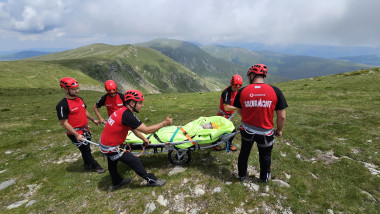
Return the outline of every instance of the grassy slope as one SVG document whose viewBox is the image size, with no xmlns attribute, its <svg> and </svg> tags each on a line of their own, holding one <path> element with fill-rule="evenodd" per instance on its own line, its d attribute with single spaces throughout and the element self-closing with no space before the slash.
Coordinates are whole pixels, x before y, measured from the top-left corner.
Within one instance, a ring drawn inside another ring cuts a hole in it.
<svg viewBox="0 0 380 214">
<path fill-rule="evenodd" d="M 1 72 L 0 71 L 1 87 L 4 88 L 26 88 L 24 89 L 33 88 L 55 88 L 59 87 L 59 81 L 62 77 L 66 76 L 70 76 L 75 77 L 80 84 L 81 88 L 94 87 L 103 90 L 103 86 L 97 81 L 85 74 L 77 70 L 73 69 L 57 64 L 49 62 L 45 62 L 13 61 L 7 61 L 5 62 L 0 62 Z"/>
<path fill-rule="evenodd" d="M 214 86 L 200 78 L 200 77 L 188 69 L 157 51 L 149 48 L 126 45 L 115 46 L 103 44 L 95 44 L 71 50 L 28 59 L 29 60 L 48 61 L 56 63 L 73 69 L 77 69 L 102 82 L 111 79 L 115 80 L 123 90 L 133 88 L 154 93 L 161 92 L 173 92 L 180 91 L 184 92 L 213 90 Z"/>
<path fill-rule="evenodd" d="M 258 192 L 252 191 L 235 178 L 238 153 L 213 152 L 209 150 L 199 150 L 192 152 L 192 162 L 183 168 L 187 171 L 171 176 L 167 175 L 174 167 L 168 163 L 166 154 L 144 155 L 140 157 L 147 170 L 169 181 L 163 188 L 148 188 L 143 186 L 144 182 L 127 167 L 121 164 L 119 168 L 123 175 L 132 177 L 133 183 L 115 192 L 107 191 L 111 183 L 108 174 L 84 173 L 78 150 L 69 142 L 56 118 L 55 105 L 64 96 L 61 90 L 27 89 L 8 89 L 2 86 L 0 90 L 0 152 L 3 157 L 0 161 L 0 182 L 15 178 L 16 184 L 0 191 L 0 213 L 7 213 L 75 213 L 116 213 L 124 211 L 128 213 L 143 213 L 147 203 L 154 202 L 157 208 L 154 212 L 161 213 L 167 210 L 174 214 L 181 208 L 175 200 L 184 195 L 184 209 L 198 209 L 199 213 L 231 213 L 240 210 L 262 213 L 273 211 L 278 213 L 288 209 L 295 213 L 326 213 L 328 208 L 337 213 L 376 213 L 380 207 L 380 179 L 379 175 L 371 175 L 363 162 L 380 166 L 379 149 L 380 96 L 378 82 L 380 78 L 380 69 L 370 71 L 366 70 L 330 76 L 278 84 L 286 96 L 289 106 L 287 113 L 288 118 L 283 138 L 278 139 L 273 151 L 272 172 L 275 177 L 288 183 L 290 188 L 281 187 L 274 182 L 261 184 Z M 138 117 L 149 125 L 162 121 L 167 114 L 171 113 L 176 125 L 182 125 L 201 116 L 215 115 L 220 94 L 216 92 L 178 94 L 147 95 L 145 105 Z M 88 106 L 92 106 L 103 93 L 90 91 L 80 91 Z M 34 205 L 7 210 L 6 206 L 26 198 L 37 201 Z M 251 173 L 257 172 L 259 165 L 255 147 L 249 161 Z M 206 193 L 202 196 L 196 198 L 193 191 L 197 185 L 202 185 Z M 161 206 L 156 201 L 160 194 L 170 203 L 167 207 Z M 95 158 L 103 165 L 101 155 L 97 148 L 93 147 Z M 101 132 L 101 127 L 91 127 L 96 140 Z M 27 185 L 40 185 L 32 194 Z M 54 163 L 54 162 L 71 158 L 74 162 Z M 221 193 L 212 193 L 215 187 L 221 187 Z M 235 144 L 240 144 L 236 138 Z M 227 185 L 228 180 L 233 184 Z M 372 198 L 363 192 L 369 193 Z"/>
</svg>

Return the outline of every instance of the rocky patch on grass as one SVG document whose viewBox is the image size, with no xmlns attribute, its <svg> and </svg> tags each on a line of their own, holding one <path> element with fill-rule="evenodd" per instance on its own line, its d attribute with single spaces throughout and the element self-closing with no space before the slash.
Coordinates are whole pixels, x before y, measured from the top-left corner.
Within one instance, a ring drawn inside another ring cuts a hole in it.
<svg viewBox="0 0 380 214">
<path fill-rule="evenodd" d="M 286 187 L 289 188 L 290 186 L 288 183 L 282 180 L 278 179 L 274 179 L 271 181 L 277 184 L 282 187 Z"/>
<path fill-rule="evenodd" d="M 316 150 L 317 155 L 316 157 L 312 157 L 308 159 L 304 157 L 301 156 L 301 154 L 297 154 L 296 157 L 301 160 L 304 161 L 315 163 L 319 160 L 324 162 L 326 164 L 330 164 L 340 160 L 343 158 L 349 159 L 353 161 L 357 161 L 352 158 L 347 156 L 343 156 L 339 157 L 334 156 L 334 152 L 332 150 L 325 152 L 320 151 L 322 150 Z M 378 169 L 379 167 L 371 163 L 369 163 L 362 161 L 358 161 L 363 163 L 365 167 L 369 170 L 371 174 L 376 176 L 380 176 L 380 170 Z M 352 149 L 352 152 L 355 154 L 359 153 L 361 151 L 358 149 Z M 317 178 L 318 177 L 312 174 L 314 178 Z"/>
<path fill-rule="evenodd" d="M 323 161 L 326 164 L 330 164 L 335 162 L 339 160 L 341 158 L 334 156 L 334 152 L 331 150 L 330 150 L 326 152 L 322 152 L 321 150 L 316 150 L 317 155 L 316 157 L 306 158 L 302 156 L 299 153 L 295 156 L 299 159 L 303 161 L 305 161 L 315 163 L 319 160 L 319 161 Z"/>
<path fill-rule="evenodd" d="M 14 184 L 15 184 L 15 180 L 14 179 L 10 179 L 10 180 L 5 181 L 0 184 L 0 190 L 2 190 Z"/>
<path fill-rule="evenodd" d="M 362 190 L 361 189 L 361 193 L 365 194 L 368 198 L 374 202 L 378 202 L 377 201 L 373 196 L 373 195 L 366 191 Z"/>
<path fill-rule="evenodd" d="M 172 171 L 169 172 L 168 175 L 171 176 L 175 174 L 176 174 L 186 171 L 186 169 L 180 166 L 175 166 Z"/>
<path fill-rule="evenodd" d="M 379 167 L 375 165 L 370 163 L 363 162 L 365 166 L 370 172 L 372 175 L 379 176 L 380 174 L 380 170 L 376 169 Z"/>
<path fill-rule="evenodd" d="M 79 153 L 74 153 L 72 154 L 71 154 L 59 159 L 58 161 L 52 161 L 52 163 L 59 164 L 65 163 L 65 162 L 69 163 L 77 161 L 80 157 L 81 159 L 81 154 Z"/>
<path fill-rule="evenodd" d="M 32 206 L 35 202 L 36 204 L 36 200 L 30 200 L 31 196 L 32 198 L 38 190 L 39 189 L 41 188 L 41 184 L 30 184 L 32 185 L 28 185 L 25 187 L 29 190 L 25 193 L 21 193 L 20 196 L 24 197 L 26 199 L 18 201 L 11 204 L 7 206 L 7 209 L 11 209 L 19 207 L 25 204 L 26 207 Z"/>
</svg>

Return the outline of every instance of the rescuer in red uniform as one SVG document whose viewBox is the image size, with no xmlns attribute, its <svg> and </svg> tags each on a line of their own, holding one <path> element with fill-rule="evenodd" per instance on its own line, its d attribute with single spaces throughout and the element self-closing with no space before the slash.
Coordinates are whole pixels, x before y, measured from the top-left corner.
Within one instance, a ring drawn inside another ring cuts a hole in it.
<svg viewBox="0 0 380 214">
<path fill-rule="evenodd" d="M 123 107 L 123 102 L 124 96 L 123 94 L 118 92 L 117 88 L 117 84 L 112 80 L 107 80 L 105 83 L 105 89 L 108 93 L 104 95 L 97 101 L 97 103 L 93 105 L 94 111 L 98 118 L 100 123 L 105 123 L 105 121 L 102 117 L 98 109 L 105 105 L 108 115 L 108 117 L 115 111 Z"/>
<path fill-rule="evenodd" d="M 240 75 L 236 74 L 234 75 L 233 75 L 230 81 L 230 86 L 224 89 L 221 95 L 219 108 L 217 114 L 217 115 L 222 116 L 228 119 L 233 115 L 236 109 L 233 105 L 237 91 L 242 87 L 243 81 L 242 77 Z M 229 141 L 229 150 L 234 151 L 238 150 L 237 149 L 236 147 L 232 145 L 232 142 L 234 138 L 232 137 Z M 213 149 L 218 151 L 222 149 L 218 146 L 214 146 Z"/>
<path fill-rule="evenodd" d="M 237 109 L 238 114 L 240 114 L 242 119 L 241 132 L 241 139 L 242 145 L 238 160 L 238 175 L 242 181 L 248 178 L 247 164 L 251 149 L 255 141 L 259 152 L 260 172 L 259 182 L 267 182 L 271 175 L 271 153 L 274 141 L 274 136 L 281 137 L 283 129 L 285 124 L 286 116 L 285 110 L 288 106 L 284 96 L 279 88 L 264 83 L 264 79 L 267 75 L 267 67 L 263 64 L 256 64 L 249 69 L 247 73 L 249 81 L 249 85 L 239 90 L 235 98 L 234 105 Z M 275 111 L 276 115 L 276 127 L 275 129 L 273 120 Z"/>
<path fill-rule="evenodd" d="M 139 113 L 143 106 L 144 96 L 140 91 L 134 90 L 129 90 L 125 92 L 124 99 L 124 107 L 113 112 L 109 118 L 101 135 L 99 146 L 101 151 L 107 156 L 108 168 L 112 181 L 112 187 L 114 191 L 123 185 L 131 182 L 131 178 L 123 178 L 118 172 L 117 165 L 120 160 L 122 162 L 131 168 L 140 176 L 146 180 L 148 186 L 163 186 L 166 182 L 166 180 L 157 178 L 151 173 L 147 173 L 139 159 L 128 151 L 120 151 L 120 147 L 124 142 L 130 130 L 138 137 L 143 140 L 144 144 L 150 144 L 150 141 L 144 137 L 141 133 L 147 134 L 152 133 L 167 125 L 172 125 L 172 119 L 169 114 L 164 121 L 151 126 L 147 126 L 136 117 L 134 113 Z"/>
<path fill-rule="evenodd" d="M 100 165 L 93 157 L 91 153 L 91 149 L 88 143 L 83 142 L 84 139 L 91 140 L 91 133 L 88 127 L 88 118 L 96 124 L 100 123 L 92 117 L 86 109 L 86 106 L 82 98 L 78 96 L 79 92 L 79 86 L 78 82 L 74 79 L 69 77 L 65 77 L 60 80 L 60 87 L 64 89 L 66 94 L 64 98 L 58 103 L 56 107 L 58 119 L 65 130 L 67 135 L 74 145 L 76 145 L 81 152 L 84 163 L 84 170 L 88 170 L 95 171 L 99 173 L 103 173 L 106 171 Z"/>
</svg>

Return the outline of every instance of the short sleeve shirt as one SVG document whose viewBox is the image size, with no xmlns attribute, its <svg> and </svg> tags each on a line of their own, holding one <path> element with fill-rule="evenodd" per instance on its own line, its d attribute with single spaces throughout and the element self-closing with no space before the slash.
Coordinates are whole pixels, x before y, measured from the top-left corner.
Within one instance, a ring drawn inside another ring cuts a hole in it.
<svg viewBox="0 0 380 214">
<path fill-rule="evenodd" d="M 70 99 L 64 98 L 57 104 L 56 108 L 57 114 L 58 119 L 61 120 L 68 119 L 68 123 L 74 128 L 83 127 L 87 126 L 88 122 L 88 121 L 86 113 L 86 106 L 82 98 L 81 97 L 77 97 L 73 99 Z"/>
<path fill-rule="evenodd" d="M 110 146 L 115 146 L 123 144 L 126 138 L 129 131 L 129 130 L 133 130 L 139 127 L 142 123 L 128 108 L 124 107 L 112 113 L 110 117 L 109 117 L 101 135 L 101 139 L 100 140 L 103 145 Z"/>
<path fill-rule="evenodd" d="M 123 107 L 123 94 L 119 93 L 117 93 L 117 95 L 113 97 L 111 96 L 108 93 L 104 95 L 97 101 L 96 106 L 97 108 L 101 108 L 102 106 L 106 106 L 108 115 L 109 116 L 115 111 Z"/>
<path fill-rule="evenodd" d="M 242 109 L 242 122 L 258 127 L 266 129 L 271 129 L 274 127 L 273 120 L 274 111 L 284 109 L 288 106 L 284 96 L 281 90 L 274 86 L 269 85 L 264 83 L 258 84 L 251 84 L 239 90 L 237 94 L 233 105 L 238 108 Z"/>
<path fill-rule="evenodd" d="M 231 86 L 229 86 L 223 91 L 221 95 L 219 109 L 223 111 L 225 114 L 229 114 L 229 115 L 234 113 L 234 111 L 226 111 L 224 108 L 223 104 L 233 105 L 237 91 L 233 92 Z"/>
</svg>

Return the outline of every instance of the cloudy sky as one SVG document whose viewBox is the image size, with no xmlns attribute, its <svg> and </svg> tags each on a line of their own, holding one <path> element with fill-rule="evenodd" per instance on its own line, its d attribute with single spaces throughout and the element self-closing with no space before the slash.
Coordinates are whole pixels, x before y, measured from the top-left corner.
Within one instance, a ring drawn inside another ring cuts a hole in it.
<svg viewBox="0 0 380 214">
<path fill-rule="evenodd" d="M 0 0 L 0 51 L 33 48 L 74 48 L 94 43 L 103 43 L 116 45 L 142 42 L 157 38 L 167 38 L 198 42 L 204 44 L 243 43 L 255 42 L 280 45 L 307 44 L 343 46 L 362 46 L 380 48 L 380 12 L 380 0 L 374 0 L 203 0 Z"/>
</svg>

